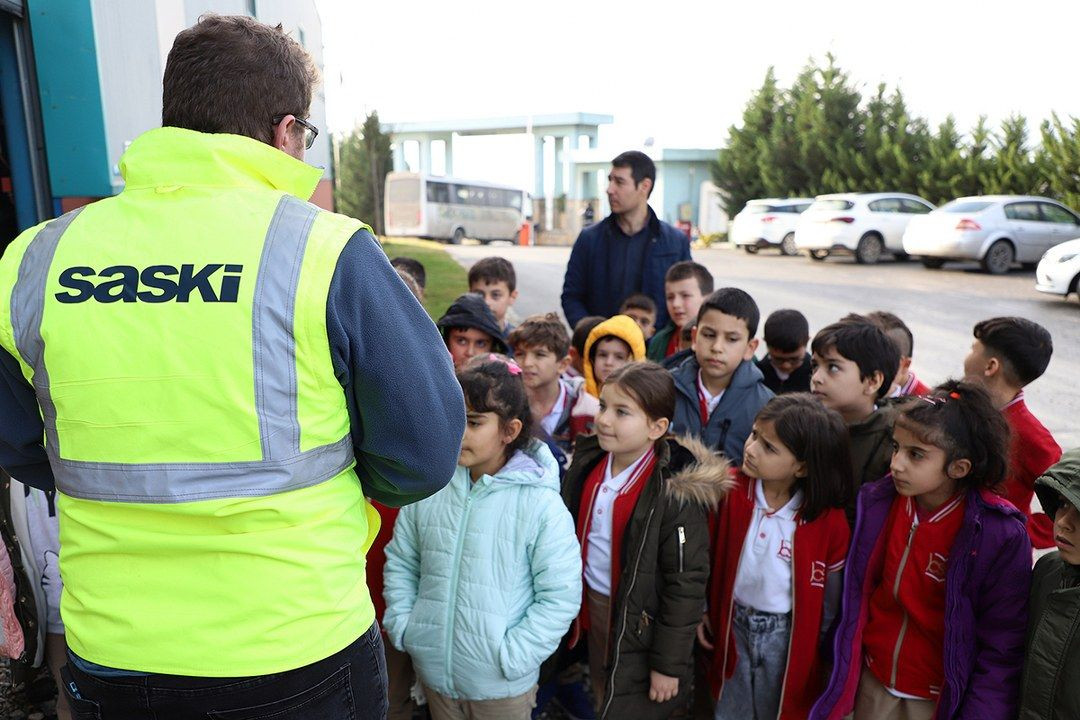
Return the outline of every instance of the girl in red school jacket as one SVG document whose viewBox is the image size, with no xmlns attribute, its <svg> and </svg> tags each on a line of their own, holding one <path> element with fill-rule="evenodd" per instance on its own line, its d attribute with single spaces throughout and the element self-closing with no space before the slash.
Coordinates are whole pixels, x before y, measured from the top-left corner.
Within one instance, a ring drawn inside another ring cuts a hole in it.
<svg viewBox="0 0 1080 720">
<path fill-rule="evenodd" d="M 737 485 L 724 499 L 715 520 L 713 542 L 715 554 L 707 612 L 698 633 L 704 648 L 714 649 L 709 676 L 717 720 L 792 720 L 805 718 L 825 685 L 827 668 L 822 651 L 830 627 L 839 610 L 843 570 L 850 534 L 843 508 L 853 485 L 848 434 L 841 416 L 808 393 L 776 396 L 759 412 L 745 446 L 743 464 L 736 476 Z"/>
</svg>

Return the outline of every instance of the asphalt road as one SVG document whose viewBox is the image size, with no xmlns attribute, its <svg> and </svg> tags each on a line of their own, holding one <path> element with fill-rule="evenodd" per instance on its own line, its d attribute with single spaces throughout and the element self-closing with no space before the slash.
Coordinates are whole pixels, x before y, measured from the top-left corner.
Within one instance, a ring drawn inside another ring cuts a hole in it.
<svg viewBox="0 0 1080 720">
<path fill-rule="evenodd" d="M 1045 326 L 1053 336 L 1056 352 L 1045 375 L 1026 389 L 1027 403 L 1066 449 L 1080 445 L 1080 352 L 1080 304 L 1073 295 L 1069 301 L 1034 291 L 1034 273 L 1015 271 L 1005 276 L 988 276 L 977 271 L 975 265 L 950 264 L 940 271 L 927 270 L 915 262 L 886 262 L 873 266 L 858 266 L 851 259 L 832 258 L 820 264 L 805 257 L 783 257 L 770 250 L 753 256 L 728 248 L 694 250 L 694 257 L 713 273 L 718 287 L 736 285 L 753 295 L 762 311 L 762 320 L 774 309 L 793 307 L 807 315 L 812 332 L 850 312 L 891 311 L 905 320 L 915 336 L 913 368 L 922 380 L 931 385 L 962 372 L 962 362 L 972 342 L 972 329 L 977 320 L 1009 314 L 1029 318 Z M 488 247 L 476 245 L 448 246 L 449 251 L 464 267 L 487 255 L 501 255 L 515 264 L 520 295 L 514 309 L 519 317 L 560 308 L 559 298 L 569 247 L 520 247 L 498 242 Z"/>
</svg>

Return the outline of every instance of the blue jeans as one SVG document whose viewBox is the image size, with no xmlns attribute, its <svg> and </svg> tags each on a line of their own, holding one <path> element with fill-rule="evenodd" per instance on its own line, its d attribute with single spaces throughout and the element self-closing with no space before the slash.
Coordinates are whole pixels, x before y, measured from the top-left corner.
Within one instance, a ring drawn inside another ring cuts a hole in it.
<svg viewBox="0 0 1080 720">
<path fill-rule="evenodd" d="M 736 643 L 737 661 L 733 677 L 725 681 L 715 712 L 715 720 L 774 720 L 778 717 L 791 629 L 790 615 L 762 612 L 736 604 L 732 625 Z"/>
<path fill-rule="evenodd" d="M 383 720 L 387 711 L 387 680 L 385 660 L 379 627 L 376 622 L 367 632 L 344 649 L 325 659 L 300 668 L 270 675 L 230 678 L 210 678 L 154 674 L 111 676 L 87 673 L 71 662 L 62 669 L 63 688 L 76 720 L 377 720 Z"/>
</svg>

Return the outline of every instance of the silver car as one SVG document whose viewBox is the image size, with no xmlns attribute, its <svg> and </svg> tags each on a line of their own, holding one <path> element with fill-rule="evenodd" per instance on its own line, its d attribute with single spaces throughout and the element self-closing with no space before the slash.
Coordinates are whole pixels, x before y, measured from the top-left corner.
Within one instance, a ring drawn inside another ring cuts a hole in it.
<svg viewBox="0 0 1080 720">
<path fill-rule="evenodd" d="M 985 271 L 994 274 L 1004 274 L 1017 262 L 1032 269 L 1046 251 L 1056 245 L 1080 236 L 1080 219 L 1074 211 L 1051 199 L 1034 196 L 975 196 L 956 199 L 922 218 L 915 218 L 908 226 L 903 238 L 904 252 L 919 257 L 926 268 L 939 269 L 947 260 L 978 260 Z"/>
</svg>

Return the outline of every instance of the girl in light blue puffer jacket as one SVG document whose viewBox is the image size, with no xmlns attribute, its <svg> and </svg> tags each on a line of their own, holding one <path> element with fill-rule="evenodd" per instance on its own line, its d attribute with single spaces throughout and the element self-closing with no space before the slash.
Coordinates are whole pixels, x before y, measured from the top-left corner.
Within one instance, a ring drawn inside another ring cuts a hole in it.
<svg viewBox="0 0 1080 720">
<path fill-rule="evenodd" d="M 533 707 L 540 664 L 553 653 L 578 612 L 581 600 L 581 554 L 571 517 L 561 500 L 558 465 L 545 445 L 530 437 L 531 415 L 518 365 L 494 355 L 459 372 L 467 407 L 467 423 L 457 469 L 450 483 L 440 492 L 400 511 L 386 554 L 384 626 L 392 645 L 410 654 L 435 719 L 473 715 L 528 720 Z"/>
</svg>

